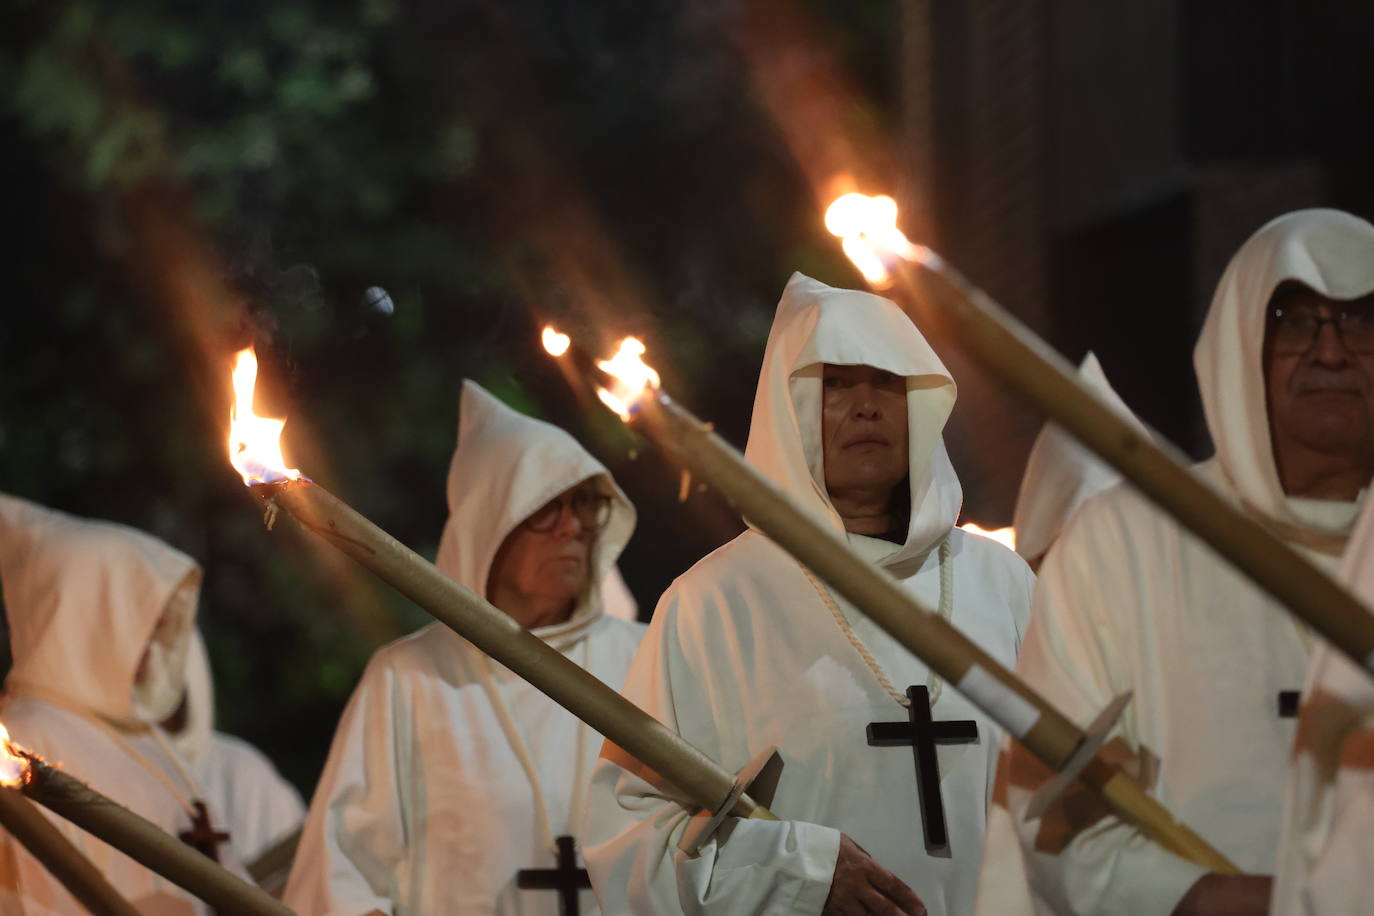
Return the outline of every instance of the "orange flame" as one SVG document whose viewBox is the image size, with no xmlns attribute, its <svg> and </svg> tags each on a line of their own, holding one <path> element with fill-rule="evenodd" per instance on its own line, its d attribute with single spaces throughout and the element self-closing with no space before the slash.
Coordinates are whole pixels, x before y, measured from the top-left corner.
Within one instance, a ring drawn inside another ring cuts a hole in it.
<svg viewBox="0 0 1374 916">
<path fill-rule="evenodd" d="M 547 352 L 554 357 L 560 357 L 570 349 L 571 342 L 570 337 L 551 326 L 544 326 L 541 337 L 542 343 Z"/>
<path fill-rule="evenodd" d="M 975 523 L 969 522 L 959 526 L 962 530 L 994 540 L 1002 544 L 1011 550 L 1015 550 L 1016 542 L 1015 530 L 1012 526 L 995 529 L 985 529 Z"/>
<path fill-rule="evenodd" d="M 253 347 L 249 347 L 236 352 L 232 378 L 234 399 L 231 405 L 228 445 L 230 463 L 242 476 L 246 485 L 302 478 L 300 471 L 287 467 L 281 451 L 280 438 L 285 420 L 260 417 L 253 412 L 253 399 L 258 365 Z"/>
<path fill-rule="evenodd" d="M 16 747 L 11 743 L 7 729 L 0 723 L 0 785 L 16 788 L 23 784 L 29 768 L 29 761 L 17 752 Z"/>
<path fill-rule="evenodd" d="M 840 196 L 826 209 L 825 222 L 827 230 L 842 240 L 843 250 L 872 286 L 883 288 L 891 284 L 891 268 L 895 259 L 919 260 L 923 248 L 910 242 L 897 226 L 898 208 L 893 198 L 885 195 L 872 196 L 851 192 Z"/>
<path fill-rule="evenodd" d="M 597 362 L 597 367 L 613 377 L 615 381 L 610 389 L 598 387 L 598 394 L 603 403 L 627 421 L 631 418 L 634 405 L 649 391 L 658 387 L 660 383 L 660 375 L 640 358 L 646 351 L 644 344 L 635 337 L 627 337 L 620 341 L 617 352 L 611 359 Z"/>
</svg>

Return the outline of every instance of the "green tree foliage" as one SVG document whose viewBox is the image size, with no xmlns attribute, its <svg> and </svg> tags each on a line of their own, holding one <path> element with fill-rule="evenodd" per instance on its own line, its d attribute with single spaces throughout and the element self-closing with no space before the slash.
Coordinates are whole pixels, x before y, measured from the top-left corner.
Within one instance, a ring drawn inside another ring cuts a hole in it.
<svg viewBox="0 0 1374 916">
<path fill-rule="evenodd" d="M 852 279 L 823 233 L 799 171 L 758 103 L 729 31 L 733 5 L 421 2 L 292 0 L 194 3 L 165 0 L 11 3 L 12 30 L 0 54 L 5 126 L 21 140 L 1 152 L 22 237 L 13 247 L 6 319 L 0 327 L 0 475 L 5 489 L 73 512 L 117 519 L 149 530 L 195 556 L 207 569 L 201 611 L 220 690 L 220 725 L 262 745 L 305 790 L 313 784 L 339 710 L 370 651 L 428 618 L 286 527 L 270 533 L 222 454 L 227 413 L 205 347 L 223 354 L 255 338 L 263 366 L 261 412 L 288 416 L 287 449 L 305 469 L 419 551 L 432 556 L 445 515 L 444 478 L 455 435 L 459 379 L 471 376 L 520 408 L 568 426 L 612 466 L 641 508 L 641 530 L 623 563 L 646 613 L 667 581 L 737 529 L 738 522 L 708 497 L 676 505 L 677 475 L 601 410 L 585 409 L 534 343 L 539 325 L 553 319 L 598 347 L 621 333 L 643 333 L 673 390 L 742 443 L 757 365 L 777 294 L 793 266 L 838 282 Z M 146 277 L 174 269 L 177 249 L 149 248 L 132 204 L 150 199 L 159 214 L 190 200 L 184 224 L 219 255 L 215 277 L 243 296 L 237 320 L 151 291 Z"/>
</svg>

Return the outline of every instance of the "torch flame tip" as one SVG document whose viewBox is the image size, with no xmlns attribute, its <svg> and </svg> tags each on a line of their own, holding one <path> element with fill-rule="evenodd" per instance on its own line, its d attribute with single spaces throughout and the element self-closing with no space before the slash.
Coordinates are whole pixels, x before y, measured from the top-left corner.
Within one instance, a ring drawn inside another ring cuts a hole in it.
<svg viewBox="0 0 1374 916">
<path fill-rule="evenodd" d="M 230 430 L 228 442 L 230 464 L 242 475 L 246 485 L 301 478 L 300 471 L 287 466 L 281 451 L 280 436 L 286 420 L 258 416 L 252 409 L 258 365 L 254 348 L 250 346 L 236 352 L 231 376 L 234 396 L 230 412 Z"/>
<path fill-rule="evenodd" d="M 619 343 L 617 351 L 610 359 L 596 362 L 597 367 L 613 379 L 610 388 L 598 387 L 598 397 L 628 423 L 642 398 L 650 392 L 658 389 L 661 381 L 658 372 L 641 359 L 646 350 L 645 345 L 637 337 L 624 337 Z"/>
<path fill-rule="evenodd" d="M 891 268 L 896 259 L 915 261 L 921 258 L 921 247 L 911 243 L 897 226 L 898 208 L 895 200 L 887 195 L 866 195 L 856 191 L 838 196 L 827 208 L 824 219 L 827 230 L 842 240 L 843 250 L 870 284 L 882 288 L 891 284 Z"/>
<path fill-rule="evenodd" d="M 0 724 L 0 785 L 17 788 L 25 783 L 30 777 L 33 761 L 28 753 L 11 742 L 8 731 L 3 724 Z"/>
<path fill-rule="evenodd" d="M 546 325 L 542 331 L 541 338 L 543 346 L 549 354 L 555 357 L 561 357 L 568 351 L 571 345 L 570 336 L 559 331 L 551 325 Z"/>
</svg>

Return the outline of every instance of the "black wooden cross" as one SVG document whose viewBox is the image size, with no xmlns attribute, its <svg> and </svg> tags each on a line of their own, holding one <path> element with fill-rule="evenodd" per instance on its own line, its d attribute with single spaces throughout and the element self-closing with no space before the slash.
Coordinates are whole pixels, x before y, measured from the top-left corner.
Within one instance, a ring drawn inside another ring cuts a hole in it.
<svg viewBox="0 0 1374 916">
<path fill-rule="evenodd" d="M 925 842 L 928 852 L 948 848 L 948 837 L 940 789 L 940 779 L 936 744 L 968 743 L 977 740 L 977 723 L 972 720 L 933 721 L 927 687 L 911 686 L 905 692 L 911 702 L 908 722 L 874 722 L 867 725 L 868 745 L 881 747 L 910 745 L 913 749 L 919 800 L 922 811 Z"/>
<path fill-rule="evenodd" d="M 192 826 L 190 830 L 181 832 L 178 837 L 181 841 L 207 856 L 214 861 L 219 862 L 218 848 L 219 844 L 229 841 L 231 834 L 215 830 L 212 826 L 205 803 L 198 799 L 192 802 L 196 813 L 192 818 Z"/>
<path fill-rule="evenodd" d="M 528 869 L 518 871 L 516 875 L 518 889 L 533 889 L 556 890 L 560 893 L 560 909 L 562 916 L 580 916 L 578 890 L 592 888 L 588 873 L 585 869 L 577 867 L 573 836 L 565 835 L 556 838 L 558 866 L 554 869 Z"/>
<path fill-rule="evenodd" d="M 1297 718 L 1300 702 L 1300 691 L 1286 690 L 1278 692 L 1278 715 L 1282 718 Z"/>
</svg>

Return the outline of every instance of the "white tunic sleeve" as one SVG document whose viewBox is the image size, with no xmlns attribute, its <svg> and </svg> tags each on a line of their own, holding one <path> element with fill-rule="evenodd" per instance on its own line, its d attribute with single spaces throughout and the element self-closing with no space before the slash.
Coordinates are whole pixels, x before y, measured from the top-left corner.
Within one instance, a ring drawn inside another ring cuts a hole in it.
<svg viewBox="0 0 1374 916">
<path fill-rule="evenodd" d="M 604 914 L 655 913 L 730 914 L 749 913 L 819 914 L 829 893 L 838 852 L 839 831 L 813 823 L 729 818 L 716 836 L 704 844 L 694 859 L 677 849 L 691 810 L 642 778 L 603 758 L 594 770 L 584 831 L 584 855 Z M 704 663 L 707 651 L 730 655 L 729 645 L 708 645 L 721 631 L 711 626 L 711 609 L 689 608 L 679 582 L 663 597 L 629 673 L 622 693 L 727 768 L 738 768 L 748 762 L 721 731 L 731 731 L 731 723 L 716 723 L 710 694 L 725 696 L 740 689 L 739 683 L 701 683 L 720 671 Z"/>
<path fill-rule="evenodd" d="M 1122 645 L 1129 627 L 1118 627 L 1115 622 L 1146 610 L 1135 606 L 1150 586 L 1135 579 L 1126 559 L 1130 554 L 1127 534 L 1112 513 L 1083 511 L 1051 551 L 1039 573 L 1031 620 L 1018 662 L 1018 674 L 1079 725 L 1088 722 L 1120 692 L 1140 687 L 1129 668 L 1132 654 Z M 1027 823 L 1023 816 L 1032 791 L 1008 791 L 1007 802 L 1020 840 L 1033 890 L 1059 913 L 1167 915 L 1206 869 L 1169 853 L 1111 815 L 1080 828 L 1065 848 L 1043 842 L 1042 820 Z M 1137 737 L 1130 732 L 1129 712 L 1116 732 L 1132 752 L 1138 751 Z M 1013 760 L 1029 753 L 1016 744 L 1011 750 Z"/>
<path fill-rule="evenodd" d="M 401 732 L 408 727 L 407 698 L 397 684 L 397 674 L 378 654 L 369 665 L 342 715 L 328 758 L 309 811 L 284 896 L 286 904 L 303 916 L 328 913 L 332 916 L 358 916 L 377 910 L 388 915 L 397 912 L 401 875 L 406 866 L 406 817 L 397 772 L 397 750 L 408 745 Z"/>
</svg>

